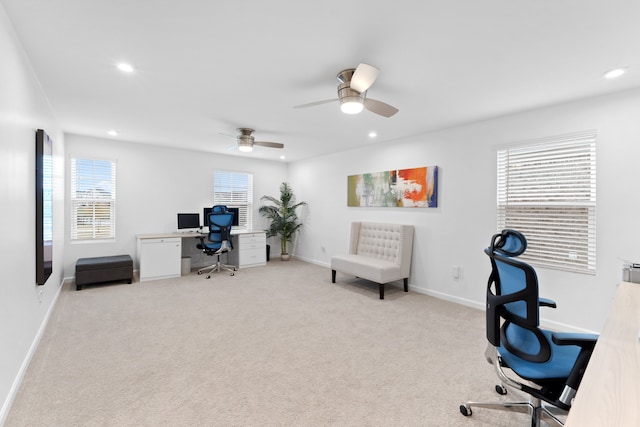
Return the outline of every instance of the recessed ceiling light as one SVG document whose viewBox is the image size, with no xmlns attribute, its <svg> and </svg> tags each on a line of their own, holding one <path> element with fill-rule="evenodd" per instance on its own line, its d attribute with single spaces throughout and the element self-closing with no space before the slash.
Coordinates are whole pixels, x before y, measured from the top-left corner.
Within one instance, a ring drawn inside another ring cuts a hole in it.
<svg viewBox="0 0 640 427">
<path fill-rule="evenodd" d="M 131 65 L 127 63 L 121 63 L 117 64 L 117 67 L 120 71 L 128 73 L 132 73 L 134 71 L 134 67 Z"/>
<path fill-rule="evenodd" d="M 377 135 L 378 134 L 374 131 L 370 131 L 372 132 L 369 132 L 368 136 L 371 138 L 375 138 Z"/>
<path fill-rule="evenodd" d="M 118 134 L 118 132 L 117 131 L 112 129 L 112 130 L 107 131 L 108 135 L 113 136 L 117 136 Z"/>
<path fill-rule="evenodd" d="M 281 159 L 283 160 L 287 158 L 283 155 L 281 155 L 280 158 Z"/>
<path fill-rule="evenodd" d="M 608 71 L 602 76 L 607 79 L 614 79 L 620 77 L 626 73 L 626 68 L 619 68 Z"/>
</svg>

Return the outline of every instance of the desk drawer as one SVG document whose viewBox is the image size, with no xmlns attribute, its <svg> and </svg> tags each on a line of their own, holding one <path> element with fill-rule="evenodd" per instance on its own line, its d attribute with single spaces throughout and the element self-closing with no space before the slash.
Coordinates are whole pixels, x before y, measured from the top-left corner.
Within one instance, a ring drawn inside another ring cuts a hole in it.
<svg viewBox="0 0 640 427">
<path fill-rule="evenodd" d="M 252 249 L 248 249 L 244 248 L 239 252 L 240 262 L 240 266 L 246 266 L 266 263 L 266 252 L 264 246 Z"/>
<path fill-rule="evenodd" d="M 266 243 L 266 237 L 265 233 L 249 233 L 245 234 L 238 235 L 241 241 L 241 245 L 248 248 L 251 244 L 255 244 L 264 246 Z"/>
<path fill-rule="evenodd" d="M 250 250 L 259 249 L 264 251 L 265 249 L 265 242 L 260 243 L 250 242 L 252 243 L 244 242 L 244 240 L 241 244 L 241 249 L 244 253 L 245 250 Z"/>
</svg>

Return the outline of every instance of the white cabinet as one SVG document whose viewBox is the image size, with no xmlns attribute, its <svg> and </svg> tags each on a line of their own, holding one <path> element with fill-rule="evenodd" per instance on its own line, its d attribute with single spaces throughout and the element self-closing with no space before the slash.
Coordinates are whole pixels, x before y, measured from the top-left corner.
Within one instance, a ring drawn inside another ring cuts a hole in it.
<svg viewBox="0 0 640 427">
<path fill-rule="evenodd" d="M 240 233 L 233 236 L 233 241 L 234 249 L 229 254 L 229 260 L 232 265 L 236 265 L 239 269 L 242 268 L 266 265 L 266 233 L 262 232 L 250 232 L 246 233 Z"/>
<path fill-rule="evenodd" d="M 138 253 L 140 281 L 177 277 L 181 276 L 181 237 L 175 237 L 173 238 L 138 238 Z"/>
</svg>

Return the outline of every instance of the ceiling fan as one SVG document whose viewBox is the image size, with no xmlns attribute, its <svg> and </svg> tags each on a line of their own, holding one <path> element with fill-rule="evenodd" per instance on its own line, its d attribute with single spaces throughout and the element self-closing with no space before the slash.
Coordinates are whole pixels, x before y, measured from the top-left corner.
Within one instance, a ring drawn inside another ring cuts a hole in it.
<svg viewBox="0 0 640 427">
<path fill-rule="evenodd" d="M 360 63 L 356 69 L 351 68 L 340 71 L 336 76 L 340 83 L 337 88 L 338 98 L 334 99 L 319 101 L 296 106 L 293 108 L 305 108 L 332 102 L 339 101 L 343 112 L 349 114 L 356 114 L 360 112 L 365 108 L 370 111 L 377 114 L 388 118 L 396 114 L 399 110 L 392 106 L 383 102 L 373 99 L 367 98 L 366 93 L 376 79 L 379 73 L 379 69 L 364 63 Z"/>
<path fill-rule="evenodd" d="M 255 137 L 251 135 L 254 131 L 254 129 L 248 128 L 237 128 L 237 130 L 240 134 L 236 136 L 227 135 L 222 133 L 220 134 L 236 138 L 237 144 L 238 145 L 231 148 L 237 149 L 243 152 L 251 152 L 254 145 L 280 149 L 284 148 L 284 144 L 280 143 L 263 141 L 255 141 Z"/>
</svg>

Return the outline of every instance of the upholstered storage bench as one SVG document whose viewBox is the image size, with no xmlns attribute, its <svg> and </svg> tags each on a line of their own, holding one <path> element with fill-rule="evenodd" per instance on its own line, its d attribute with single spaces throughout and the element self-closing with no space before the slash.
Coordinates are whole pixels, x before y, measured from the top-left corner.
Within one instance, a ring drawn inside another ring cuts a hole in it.
<svg viewBox="0 0 640 427">
<path fill-rule="evenodd" d="M 404 291 L 408 293 L 408 279 L 410 272 L 414 226 L 410 225 L 363 222 L 352 222 L 351 230 L 349 254 L 331 257 L 332 283 L 335 283 L 337 271 L 375 282 L 379 284 L 379 293 L 380 299 L 384 299 L 384 284 L 402 279 L 404 283 Z"/>
<path fill-rule="evenodd" d="M 81 258 L 76 261 L 75 274 L 76 290 L 81 290 L 84 285 L 113 281 L 125 280 L 131 285 L 133 277 L 133 263 L 132 258 L 128 255 L 119 255 L 115 256 L 109 256 L 89 258 Z"/>
</svg>

